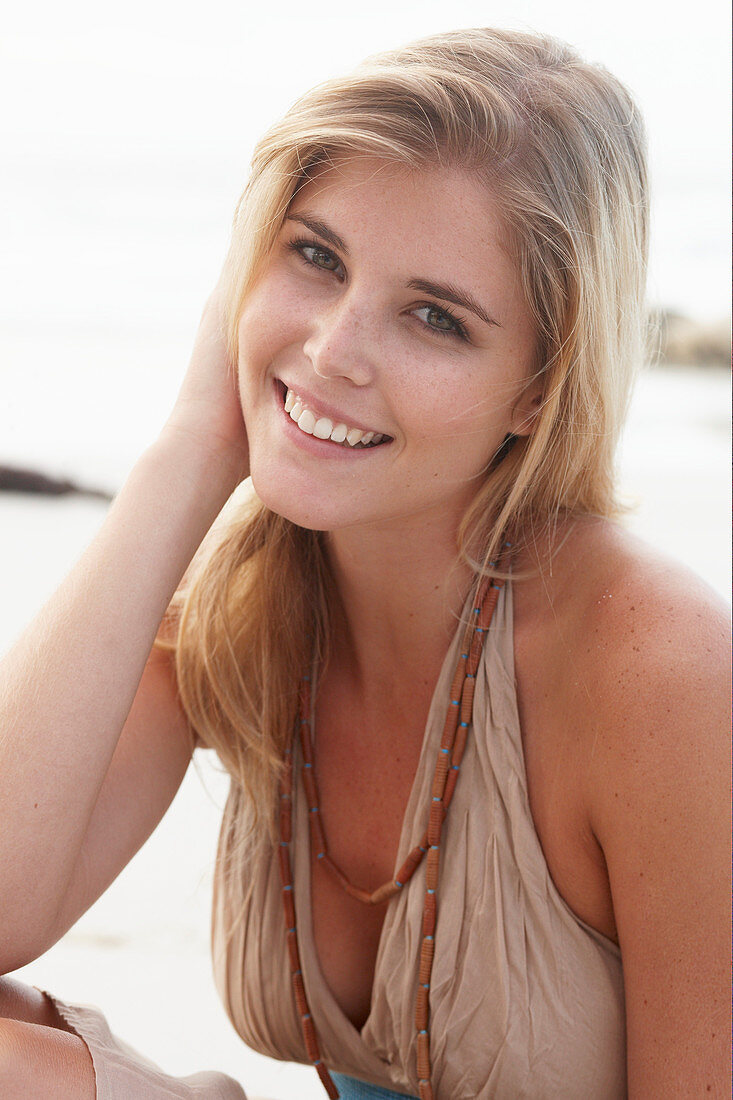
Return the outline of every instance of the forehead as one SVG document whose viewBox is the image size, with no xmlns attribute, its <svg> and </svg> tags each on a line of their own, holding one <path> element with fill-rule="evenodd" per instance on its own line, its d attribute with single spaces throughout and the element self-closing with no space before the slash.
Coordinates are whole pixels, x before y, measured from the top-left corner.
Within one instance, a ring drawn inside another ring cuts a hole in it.
<svg viewBox="0 0 733 1100">
<path fill-rule="evenodd" d="M 291 202 L 289 213 L 319 212 L 320 217 L 339 221 L 340 225 L 328 223 L 351 249 L 350 233 L 355 242 L 363 235 L 373 244 L 389 244 L 394 252 L 405 247 L 418 248 L 427 258 L 432 253 L 445 255 L 448 248 L 455 262 L 487 263 L 487 251 L 503 253 L 508 261 L 507 236 L 499 203 L 479 174 L 466 169 L 442 167 L 412 168 L 368 157 L 353 157 L 320 167 L 298 191 Z"/>
</svg>

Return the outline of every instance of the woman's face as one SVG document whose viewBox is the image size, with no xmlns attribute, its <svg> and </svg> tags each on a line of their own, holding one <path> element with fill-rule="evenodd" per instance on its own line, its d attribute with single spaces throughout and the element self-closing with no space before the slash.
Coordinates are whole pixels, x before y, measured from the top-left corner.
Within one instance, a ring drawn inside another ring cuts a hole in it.
<svg viewBox="0 0 733 1100">
<path fill-rule="evenodd" d="M 410 171 L 375 160 L 358 158 L 325 168 L 296 195 L 273 250 L 253 291 L 246 300 L 239 328 L 239 388 L 250 445 L 252 478 L 258 495 L 270 508 L 304 527 L 325 530 L 410 519 L 457 525 L 506 433 L 528 431 L 532 393 L 525 390 L 534 352 L 534 332 L 514 267 L 503 244 L 500 211 L 484 185 L 463 171 L 443 169 Z"/>
</svg>

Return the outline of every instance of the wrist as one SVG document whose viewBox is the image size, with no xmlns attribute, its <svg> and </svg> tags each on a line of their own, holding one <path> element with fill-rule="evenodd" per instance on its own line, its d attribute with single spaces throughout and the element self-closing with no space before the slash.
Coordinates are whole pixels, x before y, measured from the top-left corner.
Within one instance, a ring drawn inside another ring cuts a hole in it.
<svg viewBox="0 0 733 1100">
<path fill-rule="evenodd" d="M 222 505 L 235 489 L 249 474 L 248 456 L 245 448 L 233 445 L 228 441 L 213 439 L 168 421 L 149 450 L 160 460 L 171 465 L 175 469 L 176 479 L 183 479 L 194 486 L 199 486 L 208 498 L 220 498 Z"/>
</svg>

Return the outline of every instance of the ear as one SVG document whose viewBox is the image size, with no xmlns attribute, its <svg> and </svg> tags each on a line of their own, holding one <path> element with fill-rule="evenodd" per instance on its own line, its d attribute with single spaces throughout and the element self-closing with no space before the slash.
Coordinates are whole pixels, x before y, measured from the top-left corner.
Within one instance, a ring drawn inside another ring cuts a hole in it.
<svg viewBox="0 0 733 1100">
<path fill-rule="evenodd" d="M 544 380 L 541 376 L 533 379 L 529 382 L 518 398 L 512 411 L 511 424 L 510 430 L 512 435 L 522 437 L 530 436 L 535 428 L 543 400 L 543 384 Z"/>
</svg>

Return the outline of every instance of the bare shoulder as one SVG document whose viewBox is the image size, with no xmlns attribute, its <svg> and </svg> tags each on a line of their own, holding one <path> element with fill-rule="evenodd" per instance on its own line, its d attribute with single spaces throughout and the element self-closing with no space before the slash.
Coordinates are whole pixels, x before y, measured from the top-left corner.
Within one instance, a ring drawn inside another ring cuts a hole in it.
<svg viewBox="0 0 733 1100">
<path fill-rule="evenodd" d="M 659 553 L 618 525 L 605 520 L 582 517 L 557 535 L 554 545 L 538 548 L 536 573 L 520 586 L 531 630 L 544 647 L 550 636 L 577 676 L 593 687 L 594 706 L 598 706 L 609 692 L 617 709 L 621 698 L 633 706 L 639 692 L 648 701 L 650 686 L 671 676 L 679 686 L 693 688 L 700 677 L 709 685 L 709 678 L 727 674 L 729 650 L 729 610 L 723 601 L 704 581 L 680 563 Z"/>
<path fill-rule="evenodd" d="M 701 662 L 725 659 L 729 638 L 729 610 L 718 594 L 691 570 L 649 546 L 617 525 L 601 521 L 577 524 L 570 537 L 569 552 L 582 563 L 585 581 L 575 573 L 580 600 L 575 608 L 586 623 L 604 637 L 612 653 L 633 654 L 635 662 L 653 667 L 659 659 L 664 663 L 677 652 L 686 665 L 696 655 Z"/>
<path fill-rule="evenodd" d="M 667 783 L 672 791 L 683 775 L 725 773 L 729 750 L 730 652 L 729 612 L 719 595 L 686 567 L 658 553 L 617 525 L 603 520 L 581 519 L 559 535 L 555 549 L 540 563 L 536 576 L 528 581 L 524 602 L 527 616 L 519 622 L 519 644 L 529 652 L 531 666 L 540 683 L 545 683 L 548 719 L 555 713 L 574 729 L 576 750 L 585 761 L 590 817 L 597 817 L 615 780 L 633 784 Z"/>
<path fill-rule="evenodd" d="M 533 578 L 519 584 L 519 643 L 523 661 L 536 675 L 543 689 L 545 726 L 555 749 L 564 737 L 570 744 L 568 780 L 588 831 L 602 854 L 623 960 L 628 1022 L 629 1095 L 722 1095 L 728 1065 L 725 1041 L 728 1011 L 730 672 L 728 613 L 724 603 L 698 577 L 609 522 L 588 519 L 569 528 Z"/>
<path fill-rule="evenodd" d="M 653 549 L 613 523 L 587 519 L 574 524 L 551 561 L 550 579 L 544 581 L 547 606 L 552 608 L 553 629 L 563 638 L 557 646 L 566 671 L 555 670 L 560 691 L 555 703 L 572 715 L 579 734 L 579 749 L 587 756 L 589 811 L 595 832 L 621 827 L 623 819 L 610 792 L 638 794 L 637 812 L 655 796 L 661 799 L 697 798 L 703 785 L 710 783 L 705 800 L 708 806 L 725 773 L 730 750 L 730 631 L 728 610 L 721 598 L 690 570 Z"/>
</svg>

